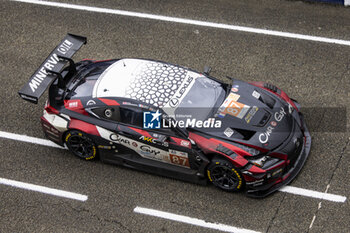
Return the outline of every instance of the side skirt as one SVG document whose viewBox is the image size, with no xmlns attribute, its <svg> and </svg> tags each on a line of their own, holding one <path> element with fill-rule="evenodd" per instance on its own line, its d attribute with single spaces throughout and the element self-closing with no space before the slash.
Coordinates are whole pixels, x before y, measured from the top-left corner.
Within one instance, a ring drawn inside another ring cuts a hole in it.
<svg viewBox="0 0 350 233">
<path fill-rule="evenodd" d="M 203 173 L 198 172 L 200 171 L 180 167 L 164 163 L 143 158 L 136 154 L 119 154 L 117 155 L 111 152 L 105 151 L 100 156 L 101 161 L 108 163 L 125 166 L 126 167 L 146 172 L 158 175 L 185 181 L 198 184 L 205 185 L 207 184 L 207 180 Z"/>
</svg>

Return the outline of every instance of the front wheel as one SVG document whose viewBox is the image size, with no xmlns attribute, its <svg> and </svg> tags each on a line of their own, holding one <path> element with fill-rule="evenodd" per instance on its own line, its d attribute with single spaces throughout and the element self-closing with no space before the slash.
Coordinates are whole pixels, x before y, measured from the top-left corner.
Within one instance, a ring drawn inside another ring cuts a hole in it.
<svg viewBox="0 0 350 233">
<path fill-rule="evenodd" d="M 91 138 L 90 138 L 84 133 L 80 131 L 76 130 L 70 130 L 65 136 L 65 142 L 68 148 L 72 153 L 80 158 L 87 160 L 91 160 L 97 157 L 97 150 L 95 144 Z"/>
<path fill-rule="evenodd" d="M 233 164 L 224 159 L 218 158 L 213 158 L 207 169 L 207 171 L 208 179 L 217 187 L 223 190 L 231 192 L 239 191 L 243 189 L 244 185 L 244 180 L 241 174 L 237 168 L 235 168 Z"/>
</svg>

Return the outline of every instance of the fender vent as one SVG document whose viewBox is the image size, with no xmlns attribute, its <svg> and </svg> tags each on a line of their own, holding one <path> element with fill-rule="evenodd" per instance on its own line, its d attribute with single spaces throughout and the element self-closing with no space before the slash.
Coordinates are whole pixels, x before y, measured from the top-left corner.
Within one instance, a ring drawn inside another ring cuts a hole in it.
<svg viewBox="0 0 350 233">
<path fill-rule="evenodd" d="M 274 92 L 277 92 L 277 87 L 273 85 L 268 83 L 264 83 L 264 88 L 266 88 Z"/>
<path fill-rule="evenodd" d="M 264 93 L 260 93 L 260 96 L 259 100 L 265 104 L 270 108 L 273 109 L 274 106 L 276 102 L 276 100 L 275 100 L 271 97 L 268 95 Z"/>
<path fill-rule="evenodd" d="M 216 149 L 217 151 L 225 154 L 231 157 L 231 158 L 235 158 L 236 156 L 236 155 L 233 151 L 226 147 L 225 147 L 221 144 L 220 143 Z"/>
</svg>

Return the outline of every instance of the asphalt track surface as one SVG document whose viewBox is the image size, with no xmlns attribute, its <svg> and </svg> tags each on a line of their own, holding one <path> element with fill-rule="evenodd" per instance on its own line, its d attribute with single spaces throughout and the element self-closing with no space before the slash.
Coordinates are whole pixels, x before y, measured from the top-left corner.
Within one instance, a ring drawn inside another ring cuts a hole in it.
<svg viewBox="0 0 350 233">
<path fill-rule="evenodd" d="M 88 36 L 88 44 L 80 50 L 75 59 L 91 58 L 96 60 L 120 57 L 139 57 L 163 60 L 201 70 L 206 65 L 213 67 L 212 75 L 220 78 L 228 75 L 247 81 L 266 81 L 275 84 L 301 103 L 305 108 L 305 118 L 311 130 L 313 142 L 310 155 L 303 169 L 291 185 L 296 187 L 343 196 L 347 198 L 345 202 L 335 202 L 282 192 L 278 192 L 264 199 L 252 199 L 243 195 L 223 192 L 211 186 L 202 186 L 157 176 L 99 162 L 86 162 L 74 157 L 66 150 L 13 140 L 0 138 L 0 178 L 24 182 L 86 195 L 88 199 L 84 201 L 55 196 L 0 184 L 0 232 L 216 232 L 208 228 L 134 212 L 135 207 L 143 207 L 239 228 L 262 232 L 349 232 L 350 212 L 350 135 L 349 131 L 350 105 L 350 46 L 304 40 L 140 18 L 46 6 L 2 0 L 0 4 L 0 100 L 0 131 L 43 138 L 39 119 L 41 115 L 45 97 L 36 106 L 22 101 L 16 93 L 67 32 Z M 295 1 L 275 1 L 271 0 L 241 1 L 222 0 L 218 1 L 156 1 L 70 0 L 61 2 L 197 20 L 346 40 L 350 41 L 350 9 L 322 4 L 311 4 Z"/>
</svg>

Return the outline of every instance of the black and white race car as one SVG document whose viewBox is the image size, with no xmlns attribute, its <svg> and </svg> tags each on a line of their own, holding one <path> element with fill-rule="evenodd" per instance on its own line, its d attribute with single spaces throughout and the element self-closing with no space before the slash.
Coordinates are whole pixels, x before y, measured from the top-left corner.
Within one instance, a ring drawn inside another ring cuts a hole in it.
<svg viewBox="0 0 350 233">
<path fill-rule="evenodd" d="M 73 154 L 86 160 L 96 159 L 157 174 L 201 184 L 205 184 L 209 181 L 219 188 L 228 191 L 245 190 L 248 195 L 256 197 L 264 197 L 292 181 L 300 171 L 309 154 L 311 143 L 311 138 L 302 116 L 299 104 L 273 85 L 261 82 L 248 83 L 231 78 L 226 83 L 210 76 L 208 68 L 202 73 L 181 66 L 159 61 L 143 59 L 115 59 L 102 61 L 84 60 L 76 63 L 70 58 L 87 42 L 85 37 L 68 34 L 49 56 L 18 93 L 22 98 L 35 104 L 48 87 L 49 95 L 41 121 L 46 138 L 62 146 L 66 145 Z"/>
</svg>

